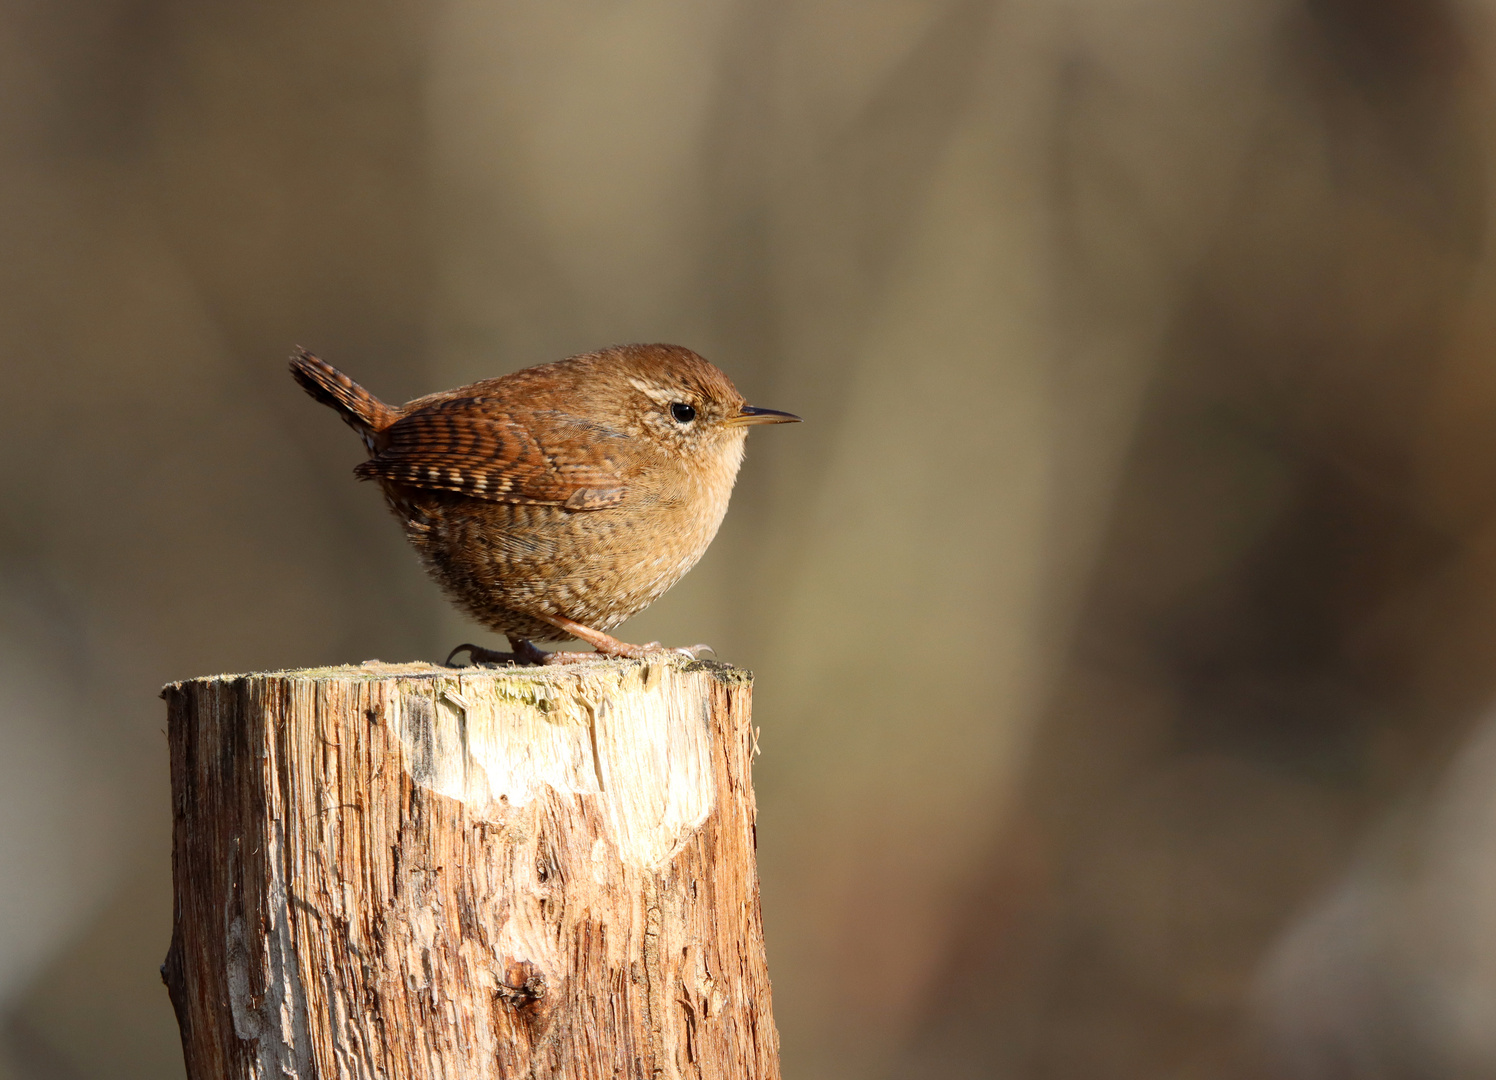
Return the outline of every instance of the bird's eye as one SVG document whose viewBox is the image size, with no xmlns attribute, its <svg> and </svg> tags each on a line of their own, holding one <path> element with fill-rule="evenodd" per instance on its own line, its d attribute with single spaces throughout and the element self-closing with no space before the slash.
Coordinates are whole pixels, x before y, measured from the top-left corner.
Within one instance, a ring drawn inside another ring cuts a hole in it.
<svg viewBox="0 0 1496 1080">
<path fill-rule="evenodd" d="M 688 424 L 696 418 L 696 409 L 691 405 L 684 402 L 675 402 L 670 405 L 670 412 L 674 420 L 681 424 Z"/>
</svg>

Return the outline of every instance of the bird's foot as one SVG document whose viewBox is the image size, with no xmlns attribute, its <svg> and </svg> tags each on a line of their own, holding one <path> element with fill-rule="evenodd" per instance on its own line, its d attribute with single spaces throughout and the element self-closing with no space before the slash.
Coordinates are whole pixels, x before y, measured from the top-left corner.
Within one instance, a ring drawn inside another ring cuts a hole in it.
<svg viewBox="0 0 1496 1080">
<path fill-rule="evenodd" d="M 459 653 L 465 651 L 469 653 L 472 666 L 488 664 L 499 665 L 539 665 L 547 663 L 550 655 L 532 644 L 528 639 L 510 639 L 512 652 L 504 652 L 488 649 L 468 643 L 462 644 L 453 649 L 444 662 L 445 666 L 452 666 L 452 659 Z"/>
<path fill-rule="evenodd" d="M 453 660 L 460 652 L 467 651 L 470 657 L 470 663 L 463 666 L 477 666 L 483 664 L 499 664 L 513 662 L 515 658 L 512 653 L 505 653 L 488 649 L 469 643 L 462 643 L 452 649 L 444 661 L 443 666 L 454 667 Z"/>
<path fill-rule="evenodd" d="M 545 655 L 544 663 L 552 665 L 585 662 L 599 659 L 620 658 L 638 659 L 663 654 L 676 654 L 695 659 L 699 653 L 707 651 L 715 652 L 710 646 L 702 644 L 678 648 L 667 648 L 659 642 L 638 645 L 630 644 L 561 616 L 541 616 L 545 620 L 571 636 L 592 645 L 596 652 L 555 652 Z"/>
<path fill-rule="evenodd" d="M 510 642 L 518 663 L 529 665 L 542 665 L 548 662 L 549 653 L 540 649 L 527 639 L 520 639 L 510 638 Z"/>
</svg>

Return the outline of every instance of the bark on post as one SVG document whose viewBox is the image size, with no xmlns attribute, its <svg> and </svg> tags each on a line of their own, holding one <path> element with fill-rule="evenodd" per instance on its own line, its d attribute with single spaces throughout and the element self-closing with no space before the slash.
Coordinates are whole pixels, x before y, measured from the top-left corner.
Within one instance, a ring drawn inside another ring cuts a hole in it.
<svg viewBox="0 0 1496 1080">
<path fill-rule="evenodd" d="M 593 663 L 558 669 L 465 670 L 385 664 L 192 680 L 167 686 L 174 816 L 175 930 L 163 972 L 178 1016 L 191 1080 L 375 1080 L 498 1078 L 778 1078 L 779 1067 L 760 921 L 754 844 L 749 675 L 721 664 L 673 660 Z"/>
</svg>

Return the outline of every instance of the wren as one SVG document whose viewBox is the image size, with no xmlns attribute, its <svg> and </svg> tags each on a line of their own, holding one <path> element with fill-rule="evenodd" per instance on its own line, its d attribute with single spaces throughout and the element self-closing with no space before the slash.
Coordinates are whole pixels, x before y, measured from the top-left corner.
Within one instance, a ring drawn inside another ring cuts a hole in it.
<svg viewBox="0 0 1496 1080">
<path fill-rule="evenodd" d="M 671 344 L 615 346 L 416 399 L 402 406 L 389 406 L 321 359 L 299 349 L 291 361 L 291 374 L 312 397 L 334 409 L 362 438 L 370 456 L 353 470 L 360 479 L 375 480 L 429 573 L 457 606 L 480 623 L 508 637 L 512 654 L 461 644 L 446 659 L 468 650 L 473 662 L 562 663 L 597 657 L 639 657 L 664 650 L 658 642 L 632 646 L 605 633 L 659 598 L 698 561 L 720 527 L 743 456 L 747 426 L 799 421 L 793 414 L 748 406 L 725 373 L 689 349 Z M 531 642 L 571 639 L 586 641 L 597 653 L 543 652 Z M 694 657 L 705 645 L 676 650 Z"/>
</svg>

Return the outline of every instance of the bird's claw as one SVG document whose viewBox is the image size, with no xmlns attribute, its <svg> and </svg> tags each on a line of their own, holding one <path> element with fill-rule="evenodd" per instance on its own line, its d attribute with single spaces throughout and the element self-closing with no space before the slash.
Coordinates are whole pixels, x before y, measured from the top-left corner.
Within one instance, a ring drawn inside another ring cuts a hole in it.
<svg viewBox="0 0 1496 1080">
<path fill-rule="evenodd" d="M 468 643 L 460 644 L 452 650 L 444 662 L 444 666 L 451 667 L 453 658 L 460 652 L 467 651 L 470 655 L 471 666 L 492 665 L 532 665 L 546 663 L 548 655 L 526 640 L 520 642 L 513 652 L 505 652 L 488 649 Z"/>
<path fill-rule="evenodd" d="M 453 648 L 443 662 L 443 666 L 450 667 L 454 666 L 453 659 L 461 652 L 468 651 L 470 655 L 470 665 L 464 666 L 474 666 L 482 662 L 480 658 L 482 654 L 489 651 L 470 643 L 463 643 Z"/>
</svg>

